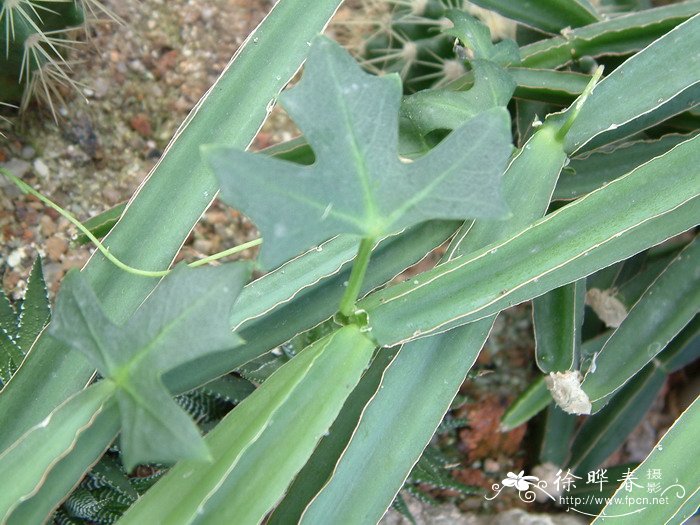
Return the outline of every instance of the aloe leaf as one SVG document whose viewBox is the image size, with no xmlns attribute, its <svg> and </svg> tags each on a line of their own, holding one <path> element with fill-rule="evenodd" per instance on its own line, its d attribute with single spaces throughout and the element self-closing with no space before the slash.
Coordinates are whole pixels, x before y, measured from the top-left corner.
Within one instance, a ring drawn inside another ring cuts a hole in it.
<svg viewBox="0 0 700 525">
<path fill-rule="evenodd" d="M 70 451 L 50 468 L 45 474 L 40 485 L 31 497 L 23 501 L 16 507 L 7 520 L 7 525 L 23 525 L 33 523 L 43 523 L 48 519 L 53 511 L 75 487 L 89 466 L 98 461 L 119 431 L 119 413 L 116 403 L 110 403 L 101 410 L 96 416 L 93 423 L 79 435 Z"/>
<path fill-rule="evenodd" d="M 673 481 L 667 478 L 663 483 L 663 495 L 669 498 L 668 504 L 649 505 L 638 503 L 639 499 L 648 496 L 647 487 L 640 483 L 628 484 L 622 483 L 613 497 L 593 523 L 615 523 L 624 525 L 641 523 L 683 523 L 695 513 L 700 503 L 700 494 L 697 489 L 700 485 L 700 474 L 695 461 L 689 461 L 689 451 L 693 451 L 700 426 L 700 398 L 697 398 L 693 403 L 676 421 L 645 460 L 631 473 L 634 478 L 640 480 L 650 471 L 656 470 L 662 473 L 673 473 Z"/>
<path fill-rule="evenodd" d="M 26 353 L 39 335 L 50 319 L 51 315 L 47 290 L 43 275 L 41 258 L 38 256 L 34 263 L 28 280 L 26 293 L 19 310 L 19 320 L 16 342 L 19 347 Z"/>
<path fill-rule="evenodd" d="M 0 383 L 3 385 L 7 383 L 13 375 L 24 357 L 24 353 L 18 345 L 16 341 L 18 324 L 19 322 L 17 314 L 2 290 L 0 288 Z"/>
<path fill-rule="evenodd" d="M 540 375 L 528 387 L 510 406 L 503 415 L 501 422 L 501 430 L 505 432 L 513 429 L 525 423 L 543 410 L 552 403 L 552 397 L 543 378 L 546 376 Z"/>
<path fill-rule="evenodd" d="M 571 447 L 572 455 L 570 464 L 580 474 L 594 470 L 611 454 L 620 447 L 631 432 L 641 421 L 651 406 L 663 386 L 666 379 L 666 374 L 655 366 L 651 365 L 638 374 L 613 397 L 605 408 L 587 419 L 579 430 Z"/>
<path fill-rule="evenodd" d="M 0 488 L 0 519 L 5 520 L 13 509 L 23 501 L 33 495 L 40 487 L 46 474 L 59 459 L 69 453 L 82 433 L 86 432 L 93 424 L 98 415 L 111 400 L 114 393 L 114 385 L 110 382 L 104 381 L 75 395 L 58 407 L 45 419 L 26 433 L 0 454 L 0 471 L 14 474 L 3 476 Z"/>
<path fill-rule="evenodd" d="M 533 68 L 558 68 L 584 56 L 598 57 L 608 55 L 618 55 L 629 54 L 640 50 L 675 27 L 700 11 L 700 0 L 689 1 L 615 17 L 568 31 L 563 35 L 521 47 L 522 66 Z"/>
<path fill-rule="evenodd" d="M 5 385 L 14 374 L 17 368 L 21 362 L 24 356 L 22 349 L 16 344 L 15 340 L 10 337 L 5 331 L 0 331 L 0 384 Z"/>
<path fill-rule="evenodd" d="M 116 397 L 122 420 L 121 441 L 125 465 L 129 470 L 138 463 L 153 462 L 171 462 L 183 457 L 209 457 L 193 420 L 174 402 L 159 378 L 162 373 L 207 354 L 234 347 L 241 339 L 230 332 L 229 320 L 232 303 L 240 292 L 248 273 L 248 264 L 229 264 L 218 267 L 192 269 L 181 265 L 166 277 L 130 320 L 122 325 L 114 324 L 103 312 L 100 303 L 81 272 L 71 272 L 65 278 L 59 294 L 54 319 L 49 329 L 50 336 L 84 354 L 103 376 L 117 384 Z"/>
<path fill-rule="evenodd" d="M 425 339 L 402 347 L 397 357 L 384 373 L 380 388 L 365 408 L 358 426 L 351 435 L 349 441 L 335 467 L 332 476 L 304 511 L 300 523 L 305 524 L 344 522 L 349 523 L 371 523 L 379 520 L 398 492 L 435 431 L 490 331 L 492 320 L 487 320 L 435 337 Z M 479 344 L 467 348 L 464 343 L 480 338 Z"/>
<path fill-rule="evenodd" d="M 521 99 L 546 102 L 547 103 L 567 105 L 574 101 L 583 91 L 590 81 L 592 76 L 576 72 L 514 67 L 510 66 L 507 70 L 517 85 L 514 94 L 516 98 Z M 546 115 L 539 115 L 542 119 Z"/>
<path fill-rule="evenodd" d="M 297 523 L 307 505 L 320 490 L 333 473 L 337 460 L 341 455 L 348 441 L 348 437 L 352 435 L 365 407 L 381 386 L 385 372 L 395 358 L 399 348 L 378 351 L 369 368 L 364 374 L 360 382 L 348 398 L 337 418 L 329 430 L 327 435 L 322 438 L 314 452 L 297 476 L 283 499 L 270 516 L 268 525 L 284 525 L 290 523 Z"/>
<path fill-rule="evenodd" d="M 555 289 L 533 300 L 533 322 L 535 334 L 537 366 L 545 373 L 578 369 L 579 362 L 581 341 L 581 329 L 583 322 L 585 291 L 586 293 L 585 278 Z"/>
<path fill-rule="evenodd" d="M 578 153 L 594 150 L 612 144 L 619 144 L 627 139 L 647 138 L 646 132 L 648 129 L 651 136 L 657 135 L 661 132 L 666 132 L 663 128 L 669 120 L 680 114 L 684 113 L 700 104 L 700 84 L 696 84 L 681 92 L 670 101 L 659 106 L 648 112 L 638 116 L 618 127 L 611 127 L 597 135 L 580 149 Z"/>
<path fill-rule="evenodd" d="M 700 57 L 692 52 L 686 60 L 677 60 L 678 48 L 694 49 L 700 47 L 700 15 L 696 15 L 672 30 L 629 59 L 598 84 L 566 136 L 566 149 L 570 152 L 578 150 L 597 135 L 609 130 L 613 130 L 665 104 L 700 81 Z M 635 97 L 628 99 L 627 94 L 632 84 L 638 92 Z"/>
<path fill-rule="evenodd" d="M 506 240 L 469 255 L 458 258 L 422 274 L 412 281 L 399 284 L 373 294 L 358 304 L 368 313 L 374 336 L 381 345 L 390 345 L 438 332 L 491 315 L 507 307 L 540 295 L 558 286 L 574 281 L 656 244 L 697 224 L 697 197 L 700 192 L 700 177 L 688 170 L 688 166 L 700 165 L 700 140 L 695 138 L 680 144 L 666 154 L 653 160 L 602 188 L 558 210 Z M 593 216 L 599 220 L 593 223 L 586 219 Z"/>
<path fill-rule="evenodd" d="M 0 328 L 5 333 L 15 338 L 18 321 L 16 312 L 2 289 L 0 289 Z"/>
<path fill-rule="evenodd" d="M 282 0 L 276 4 L 264 20 L 245 42 L 220 78 L 178 131 L 173 141 L 150 176 L 131 201 L 119 222 L 110 233 L 106 242 L 113 254 L 133 266 L 148 269 L 162 269 L 168 266 L 193 226 L 207 208 L 219 187 L 198 152 L 202 143 L 218 142 L 243 148 L 251 141 L 269 111 L 268 105 L 296 72 L 309 50 L 307 43 L 321 31 L 340 4 L 340 0 L 319 0 L 310 5 L 307 0 Z M 93 368 L 80 354 L 67 352 L 66 348 L 41 338 L 0 398 L 0 419 L 11 422 L 5 425 L 0 440 L 1 450 L 73 393 L 83 388 L 93 374 Z M 109 310 L 105 312 L 117 322 L 127 319 L 156 286 L 156 281 L 122 272 L 100 255 L 94 255 L 85 270 L 97 294 Z"/>
<path fill-rule="evenodd" d="M 598 21 L 599 17 L 595 10 L 588 0 L 552 0 L 526 3 L 507 0 L 477 0 L 472 3 L 488 9 L 533 28 L 552 33 L 557 33 L 564 28 L 584 26 Z"/>
<path fill-rule="evenodd" d="M 364 523 L 378 520 L 400 490 L 442 419 L 488 336 L 494 319 L 490 317 L 440 335 L 403 345 L 385 372 L 379 389 L 365 409 L 357 428 L 345 438 L 348 443 L 334 469 L 332 477 L 306 509 L 302 522 L 315 523 L 339 520 Z M 561 144 L 553 139 L 558 128 L 546 123 L 511 161 L 504 177 L 504 191 L 506 200 L 517 213 L 506 221 L 476 221 L 465 225 L 452 242 L 444 258 L 448 259 L 479 249 L 495 239 L 506 237 L 545 213 L 559 173 L 566 160 Z M 528 193 L 520 191 L 524 183 L 531 189 Z"/>
<path fill-rule="evenodd" d="M 125 514 L 120 524 L 164 521 L 171 523 L 191 523 L 194 518 L 213 523 L 259 523 L 280 498 L 313 451 L 318 441 L 329 428 L 369 362 L 375 346 L 355 326 L 347 326 L 309 346 L 276 372 L 260 387 L 232 411 L 206 438 L 214 460 L 213 464 L 182 460 Z"/>
<path fill-rule="evenodd" d="M 349 233 L 364 238 L 375 239 L 428 219 L 462 219 L 479 216 L 500 217 L 507 212 L 500 195 L 500 177 L 510 152 L 509 117 L 502 107 L 481 113 L 451 134 L 428 154 L 411 163 L 401 163 L 398 154 L 398 114 L 401 97 L 401 86 L 398 76 L 375 77 L 364 72 L 345 50 L 325 37 L 318 37 L 313 43 L 303 80 L 280 97 L 283 106 L 305 134 L 316 154 L 315 165 L 307 167 L 229 148 L 208 148 L 207 156 L 220 180 L 223 200 L 253 218 L 265 239 L 260 256 L 263 266 L 273 267 L 298 254 L 299 250 L 315 246 L 339 233 Z M 268 214 L 271 206 L 279 211 L 275 215 Z"/>
<path fill-rule="evenodd" d="M 582 196 L 629 172 L 633 169 L 657 156 L 662 155 L 680 143 L 692 137 L 683 135 L 671 134 L 656 140 L 644 140 L 627 143 L 619 146 L 594 151 L 579 157 L 574 157 L 562 173 L 553 196 L 554 200 L 571 200 Z"/>
<path fill-rule="evenodd" d="M 571 450 L 571 440 L 573 436 L 577 421 L 577 416 L 565 412 L 554 403 L 550 403 L 548 407 L 544 424 L 542 441 L 540 445 L 539 458 L 540 463 L 550 463 L 557 466 L 564 466 Z"/>
<path fill-rule="evenodd" d="M 650 286 L 630 311 L 620 326 L 612 335 L 595 359 L 595 371 L 589 370 L 582 384 L 582 388 L 594 404 L 594 410 L 605 404 L 605 399 L 623 385 L 661 352 L 673 338 L 700 310 L 700 274 L 697 270 L 700 266 L 700 242 L 695 238 L 669 265 L 666 269 Z"/>
</svg>

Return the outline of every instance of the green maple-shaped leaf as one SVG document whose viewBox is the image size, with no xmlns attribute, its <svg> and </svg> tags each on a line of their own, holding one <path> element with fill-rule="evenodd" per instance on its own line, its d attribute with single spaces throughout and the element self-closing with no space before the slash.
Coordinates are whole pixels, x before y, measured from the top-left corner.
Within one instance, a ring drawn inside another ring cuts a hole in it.
<svg viewBox="0 0 700 525">
<path fill-rule="evenodd" d="M 413 162 L 403 162 L 398 155 L 398 117 L 402 91 L 398 75 L 378 77 L 365 73 L 346 51 L 325 37 L 317 37 L 312 45 L 303 78 L 298 85 L 280 96 L 281 103 L 305 135 L 315 153 L 316 161 L 312 166 L 305 166 L 225 147 L 207 147 L 205 153 L 220 182 L 223 200 L 249 216 L 262 232 L 264 243 L 260 256 L 263 266 L 272 267 L 307 249 L 341 233 L 353 234 L 363 238 L 377 238 L 428 219 L 498 218 L 508 214 L 500 193 L 500 179 L 511 151 L 509 115 L 504 108 L 495 108 L 479 114 L 457 129 L 429 153 Z"/>
<path fill-rule="evenodd" d="M 520 63 L 520 52 L 516 42 L 509 39 L 504 40 L 495 44 L 492 41 L 490 31 L 488 27 L 473 17 L 460 10 L 455 9 L 447 11 L 446 16 L 453 24 L 452 28 L 445 29 L 443 33 L 456 37 L 473 54 L 473 58 L 488 60 L 502 66 Z"/>
<path fill-rule="evenodd" d="M 129 320 L 123 325 L 114 324 L 104 313 L 98 300 L 83 274 L 76 271 L 68 273 L 62 284 L 48 334 L 71 348 L 83 353 L 104 377 L 117 385 L 116 398 L 122 418 L 121 444 L 127 469 L 144 462 L 171 462 L 184 457 L 208 458 L 208 451 L 194 422 L 177 404 L 161 381 L 162 374 L 206 354 L 231 349 L 242 341 L 232 333 L 229 322 L 231 309 L 249 274 L 249 264 L 233 263 L 215 267 L 192 269 L 181 265 L 168 275 Z"/>
</svg>

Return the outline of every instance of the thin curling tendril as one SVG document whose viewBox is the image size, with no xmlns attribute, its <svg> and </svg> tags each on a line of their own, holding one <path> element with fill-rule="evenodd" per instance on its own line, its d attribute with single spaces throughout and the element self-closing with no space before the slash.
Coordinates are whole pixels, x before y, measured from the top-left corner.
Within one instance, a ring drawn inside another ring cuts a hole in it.
<svg viewBox="0 0 700 525">
<path fill-rule="evenodd" d="M 58 205 L 17 177 L 5 169 L 0 167 L 0 173 L 17 186 L 23 193 L 32 195 L 38 199 L 47 206 L 53 209 L 70 222 L 83 233 L 110 262 L 125 272 L 143 277 L 160 278 L 169 274 L 172 270 L 166 270 L 154 271 L 138 269 L 128 265 L 117 258 L 110 252 L 108 247 L 104 246 L 98 238 L 85 226 L 69 212 Z M 264 241 L 260 238 L 245 243 L 212 255 L 188 264 L 189 267 L 195 267 L 202 266 L 227 256 L 235 254 L 259 245 Z"/>
</svg>

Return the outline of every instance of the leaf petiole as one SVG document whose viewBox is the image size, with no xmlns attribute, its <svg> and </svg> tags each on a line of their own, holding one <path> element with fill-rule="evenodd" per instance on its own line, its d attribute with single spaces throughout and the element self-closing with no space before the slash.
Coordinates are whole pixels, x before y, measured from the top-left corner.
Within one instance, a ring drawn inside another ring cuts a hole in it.
<svg viewBox="0 0 700 525">
<path fill-rule="evenodd" d="M 349 318 L 354 313 L 355 307 L 355 303 L 359 295 L 371 254 L 375 241 L 373 238 L 363 238 L 360 244 L 357 255 L 354 262 L 346 290 L 341 300 L 339 309 L 340 313 Z"/>
<path fill-rule="evenodd" d="M 574 104 L 570 114 L 567 119 L 557 133 L 556 137 L 560 142 L 563 141 L 566 135 L 572 126 L 584 104 L 601 78 L 603 73 L 604 68 L 601 64 L 596 70 L 582 93 L 578 98 Z"/>
<path fill-rule="evenodd" d="M 89 239 L 104 256 L 117 267 L 126 272 L 144 277 L 159 278 L 163 277 L 169 274 L 173 270 L 164 270 L 156 271 L 144 270 L 132 267 L 123 262 L 110 253 L 109 248 L 103 245 L 99 239 L 86 227 L 68 211 L 62 208 L 20 179 L 5 169 L 0 167 L 0 173 L 10 180 L 24 193 L 34 196 L 47 206 L 53 209 L 70 222 Z M 259 238 L 204 258 L 189 264 L 188 267 L 196 267 L 204 265 L 227 256 L 232 255 L 261 244 L 263 240 Z"/>
</svg>

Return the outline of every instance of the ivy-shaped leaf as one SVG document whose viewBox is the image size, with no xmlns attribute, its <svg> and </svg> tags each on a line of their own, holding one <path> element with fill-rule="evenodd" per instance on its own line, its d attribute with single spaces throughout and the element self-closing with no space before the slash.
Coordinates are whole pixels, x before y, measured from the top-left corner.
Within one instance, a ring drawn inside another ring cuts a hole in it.
<svg viewBox="0 0 700 525">
<path fill-rule="evenodd" d="M 489 28 L 473 17 L 460 10 L 453 9 L 448 11 L 445 16 L 453 23 L 453 27 L 443 30 L 445 34 L 456 37 L 473 54 L 473 58 L 487 60 L 503 66 L 520 64 L 520 52 L 516 42 L 509 39 L 493 44 Z"/>
<path fill-rule="evenodd" d="M 304 133 L 316 156 L 313 166 L 304 166 L 226 147 L 208 147 L 205 153 L 220 182 L 223 200 L 249 216 L 261 230 L 264 240 L 260 258 L 263 266 L 272 267 L 307 249 L 341 233 L 353 234 L 363 238 L 377 238 L 429 219 L 500 218 L 508 214 L 500 192 L 500 179 L 511 151 L 509 115 L 505 109 L 497 108 L 481 113 L 453 132 L 429 153 L 414 162 L 402 162 L 398 153 L 398 116 L 402 89 L 398 75 L 378 77 L 365 73 L 346 51 L 325 37 L 317 37 L 312 45 L 303 78 L 297 86 L 281 95 L 280 101 Z"/>
<path fill-rule="evenodd" d="M 474 78 L 474 85 L 467 91 L 455 91 L 447 89 L 428 89 L 405 97 L 401 105 L 400 114 L 399 150 L 405 155 L 412 158 L 427 151 L 430 141 L 426 140 L 425 136 L 435 130 L 453 130 L 463 125 L 470 119 L 482 112 L 495 107 L 505 107 L 509 102 L 517 84 L 506 70 L 493 62 L 479 59 L 471 62 Z"/>
<path fill-rule="evenodd" d="M 129 320 L 123 325 L 114 324 L 103 312 L 99 302 L 84 276 L 79 272 L 70 272 L 63 281 L 49 334 L 70 347 L 84 354 L 103 376 L 117 385 L 116 396 L 122 420 L 121 446 L 125 465 L 129 470 L 141 462 L 158 462 L 169 463 L 184 457 L 207 458 L 208 451 L 194 422 L 174 400 L 161 381 L 163 373 L 207 354 L 230 349 L 240 343 L 241 339 L 232 333 L 229 323 L 231 308 L 249 274 L 250 266 L 241 262 L 214 267 L 194 269 L 181 265 L 168 275 Z"/>
</svg>

